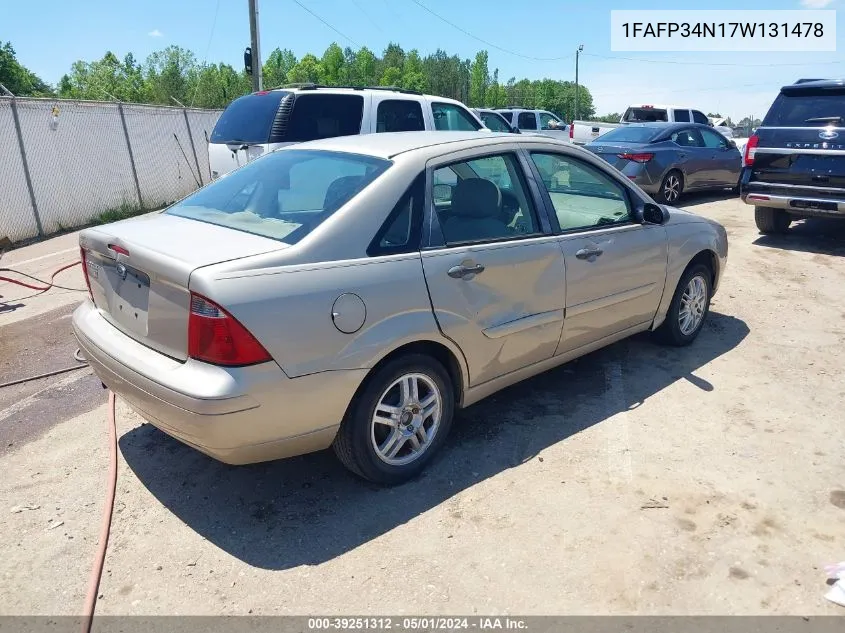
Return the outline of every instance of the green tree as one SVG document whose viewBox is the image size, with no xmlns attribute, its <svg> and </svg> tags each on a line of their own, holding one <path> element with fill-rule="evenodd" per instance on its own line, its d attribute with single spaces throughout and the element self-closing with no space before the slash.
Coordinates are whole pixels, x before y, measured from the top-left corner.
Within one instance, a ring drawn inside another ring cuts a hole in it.
<svg viewBox="0 0 845 633">
<path fill-rule="evenodd" d="M 323 73 L 323 69 L 318 59 L 314 55 L 309 53 L 304 56 L 291 70 L 288 74 L 288 83 L 315 83 L 319 82 Z"/>
<path fill-rule="evenodd" d="M 377 84 L 377 57 L 366 47 L 362 47 L 355 55 L 356 79 L 362 85 L 369 86 Z"/>
<path fill-rule="evenodd" d="M 17 60 L 16 53 L 10 41 L 0 45 L 0 81 L 9 91 L 18 96 L 49 96 L 53 94 L 53 88 L 41 79 Z"/>
<path fill-rule="evenodd" d="M 325 51 L 321 60 L 322 74 L 321 81 L 327 85 L 341 85 L 345 83 L 346 75 L 346 71 L 345 66 L 346 62 L 343 51 L 338 44 L 332 43 Z"/>
<path fill-rule="evenodd" d="M 429 91 L 429 83 L 425 73 L 422 60 L 417 50 L 413 49 L 406 55 L 403 67 L 402 76 L 400 82 L 401 87 L 409 90 L 413 90 L 424 93 Z"/>
<path fill-rule="evenodd" d="M 92 62 L 77 61 L 72 65 L 70 73 L 63 76 L 59 84 L 59 97 L 66 98 L 101 100 L 117 99 L 128 102 L 147 102 L 149 95 L 142 68 L 135 60 L 131 53 L 127 54 L 122 63 L 110 50 L 99 60 Z"/>
<path fill-rule="evenodd" d="M 612 113 L 593 117 L 593 120 L 602 122 L 615 123 L 619 123 L 622 115 L 617 112 Z"/>
<path fill-rule="evenodd" d="M 287 78 L 288 74 L 293 68 L 297 62 L 296 56 L 288 49 L 283 50 L 277 47 L 270 54 L 267 58 L 262 67 L 263 83 L 267 88 L 273 88 L 281 86 L 287 83 Z"/>
<path fill-rule="evenodd" d="M 488 55 L 487 51 L 481 51 L 476 54 L 475 61 L 471 64 L 470 75 L 469 99 L 468 104 L 473 107 L 482 107 L 486 104 L 487 91 L 490 80 L 488 65 Z"/>
<path fill-rule="evenodd" d="M 207 64 L 198 69 L 194 91 L 190 101 L 185 104 L 207 108 L 223 108 L 235 99 L 250 92 L 252 88 L 251 79 L 244 71 L 238 72 L 230 64 Z"/>
<path fill-rule="evenodd" d="M 173 98 L 183 103 L 191 100 L 191 90 L 194 86 L 196 81 L 196 59 L 192 51 L 177 46 L 169 46 L 163 50 L 152 53 L 147 59 L 145 65 L 145 74 L 146 92 L 150 102 L 160 104 L 173 105 Z"/>
</svg>

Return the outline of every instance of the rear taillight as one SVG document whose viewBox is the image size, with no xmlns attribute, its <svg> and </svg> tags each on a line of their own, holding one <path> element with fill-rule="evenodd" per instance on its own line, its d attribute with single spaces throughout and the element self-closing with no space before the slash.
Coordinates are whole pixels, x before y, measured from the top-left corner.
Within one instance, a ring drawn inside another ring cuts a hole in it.
<svg viewBox="0 0 845 633">
<path fill-rule="evenodd" d="M 644 163 L 648 162 L 653 159 L 654 155 L 653 153 L 621 153 L 616 156 L 621 159 L 628 160 L 639 163 Z"/>
<path fill-rule="evenodd" d="M 89 293 L 89 297 L 93 298 L 87 263 L 87 252 L 84 248 L 80 248 L 80 253 L 81 265 L 84 277 L 85 282 Z"/>
<path fill-rule="evenodd" d="M 759 143 L 759 137 L 756 135 L 752 135 L 748 140 L 745 148 L 744 165 L 749 166 L 753 165 L 755 157 L 757 147 Z"/>
<path fill-rule="evenodd" d="M 574 137 L 574 120 L 573 122 L 569 128 L 569 137 L 571 141 Z"/>
<path fill-rule="evenodd" d="M 248 330 L 226 311 L 215 303 L 199 295 L 191 293 L 190 311 L 188 325 L 188 355 L 192 358 L 217 365 L 242 366 L 255 364 L 272 360 L 271 356 Z"/>
</svg>

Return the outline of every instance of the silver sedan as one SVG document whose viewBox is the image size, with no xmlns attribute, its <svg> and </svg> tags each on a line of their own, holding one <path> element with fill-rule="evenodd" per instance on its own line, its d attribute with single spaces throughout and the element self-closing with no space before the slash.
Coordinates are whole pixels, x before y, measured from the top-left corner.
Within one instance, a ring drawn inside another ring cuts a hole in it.
<svg viewBox="0 0 845 633">
<path fill-rule="evenodd" d="M 381 483 L 399 483 L 419 473 L 445 442 L 456 411 L 514 383 L 633 334 L 649 330 L 671 345 L 687 345 L 698 336 L 726 263 L 728 247 L 724 228 L 708 219 L 658 205 L 620 173 L 587 151 L 550 138 L 502 134 L 413 132 L 325 139 L 275 151 L 221 178 L 161 212 L 83 231 L 79 239 L 91 296 L 73 313 L 73 326 L 81 347 L 101 381 L 159 429 L 226 463 L 241 464 L 290 456 L 333 446 L 342 462 L 361 477 Z"/>
</svg>

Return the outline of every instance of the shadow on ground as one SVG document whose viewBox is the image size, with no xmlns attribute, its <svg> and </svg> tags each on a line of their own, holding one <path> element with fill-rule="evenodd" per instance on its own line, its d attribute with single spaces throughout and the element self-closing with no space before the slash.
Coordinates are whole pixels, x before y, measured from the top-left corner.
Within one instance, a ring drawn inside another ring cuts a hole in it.
<svg viewBox="0 0 845 633">
<path fill-rule="evenodd" d="M 243 467 L 225 466 L 185 446 L 146 423 L 121 436 L 120 448 L 129 466 L 158 500 L 201 536 L 232 555 L 258 568 L 279 569 L 318 564 L 346 553 L 444 502 L 459 492 L 529 460 L 539 452 L 619 412 L 646 403 L 649 398 L 678 380 L 688 380 L 708 393 L 720 387 L 695 376 L 694 371 L 736 347 L 750 331 L 742 320 L 712 312 L 696 344 L 683 349 L 656 346 L 647 336 L 635 337 L 523 382 L 460 412 L 448 443 L 421 478 L 397 488 L 385 489 L 362 482 L 347 473 L 329 451 L 279 461 Z M 613 383 L 621 368 L 622 385 Z"/>
<path fill-rule="evenodd" d="M 684 193 L 676 206 L 680 208 L 692 208 L 691 211 L 695 206 L 733 199 L 739 200 L 739 194 L 728 189 L 718 189 L 720 190 L 698 191 Z"/>
<path fill-rule="evenodd" d="M 837 219 L 817 218 L 808 218 L 793 223 L 787 233 L 780 235 L 762 235 L 754 241 L 754 245 L 786 250 L 792 250 L 825 255 L 845 256 L 845 221 Z"/>
</svg>

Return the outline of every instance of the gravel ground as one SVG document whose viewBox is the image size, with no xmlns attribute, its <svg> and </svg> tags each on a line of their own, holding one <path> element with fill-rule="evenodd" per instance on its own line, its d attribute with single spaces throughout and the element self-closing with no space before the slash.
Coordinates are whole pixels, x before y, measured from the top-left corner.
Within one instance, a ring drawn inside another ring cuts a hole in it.
<svg viewBox="0 0 845 633">
<path fill-rule="evenodd" d="M 382 490 L 351 478 L 328 452 L 248 467 L 225 467 L 167 437 L 119 406 L 120 473 L 113 526 L 97 613 L 102 614 L 843 614 L 843 609 L 825 601 L 824 565 L 845 559 L 845 381 L 845 224 L 806 221 L 783 239 L 758 236 L 750 209 L 734 199 L 697 197 L 686 205 L 725 224 L 731 240 L 728 268 L 709 321 L 696 344 L 687 349 L 664 349 L 640 335 L 508 389 L 461 413 L 447 448 L 421 479 L 396 489 Z M 5 544 L 0 566 L 0 614 L 77 614 L 95 549 L 107 464 L 104 394 L 90 391 L 91 411 L 56 412 L 48 425 L 20 416 L 15 425 L 32 425 L 0 458 L 0 533 Z M 68 395 L 94 379 L 89 376 L 45 396 L 60 411 Z M 11 331 L 0 320 L 0 338 Z"/>
</svg>

